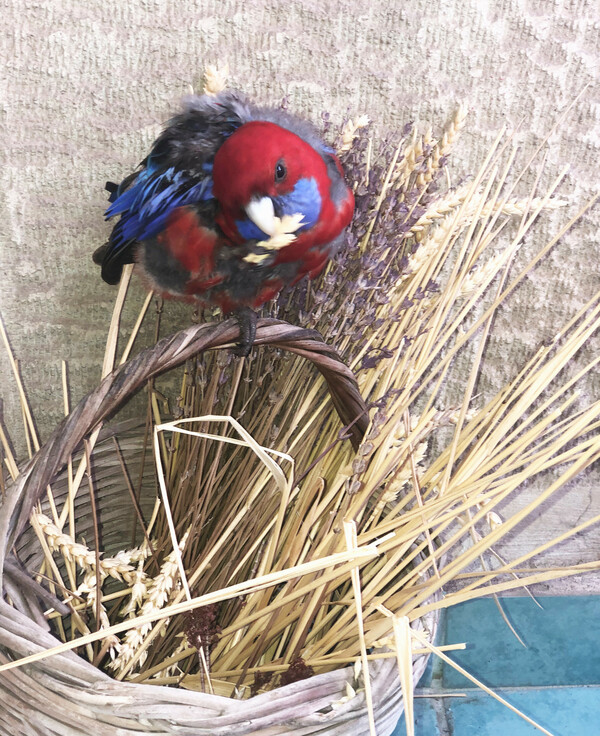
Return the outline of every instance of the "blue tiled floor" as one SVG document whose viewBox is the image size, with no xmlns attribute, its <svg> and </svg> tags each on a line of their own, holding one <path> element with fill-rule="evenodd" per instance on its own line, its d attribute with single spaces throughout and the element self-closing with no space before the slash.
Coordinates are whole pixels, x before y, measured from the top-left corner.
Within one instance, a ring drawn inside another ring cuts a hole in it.
<svg viewBox="0 0 600 736">
<path fill-rule="evenodd" d="M 502 606 L 510 621 L 527 646 L 523 647 L 500 617 L 496 604 L 492 599 L 483 599 L 455 606 L 447 611 L 445 638 L 447 642 L 468 642 L 468 649 L 451 654 L 454 660 L 490 687 L 502 687 L 600 684 L 600 598 L 595 596 L 540 598 L 541 610 L 530 597 L 506 598 L 502 600 Z M 443 686 L 449 688 L 471 687 L 470 683 L 459 673 L 448 665 L 443 666 Z"/>
<path fill-rule="evenodd" d="M 520 690 L 498 690 L 500 695 L 555 736 L 598 736 L 600 732 L 600 689 L 596 687 L 563 687 L 559 688 L 536 688 Z M 479 691 L 464 698 L 453 698 L 448 712 L 449 732 L 457 736 L 499 736 L 503 734 L 514 736 L 540 736 L 541 732 L 532 725 L 483 692 Z M 437 731 L 421 731 L 422 736 L 434 736 Z"/>
<path fill-rule="evenodd" d="M 529 598 L 507 598 L 501 601 L 510 621 L 528 646 L 523 647 L 504 623 L 493 600 L 487 599 L 459 605 L 447 610 L 439 631 L 438 644 L 467 642 L 467 650 L 448 653 L 450 657 L 555 736 L 600 736 L 600 596 L 539 598 L 543 611 Z M 448 665 L 432 660 L 416 691 L 434 696 L 415 699 L 415 736 L 533 736 L 541 732 L 480 690 Z M 405 724 L 402 718 L 392 736 L 406 736 Z M 441 693 L 452 697 L 439 698 Z"/>
<path fill-rule="evenodd" d="M 418 698 L 414 700 L 415 723 L 415 736 L 436 736 L 439 732 L 437 722 L 437 717 L 434 705 L 431 699 Z M 406 730 L 404 717 L 402 717 L 396 727 L 393 736 L 406 736 Z"/>
</svg>

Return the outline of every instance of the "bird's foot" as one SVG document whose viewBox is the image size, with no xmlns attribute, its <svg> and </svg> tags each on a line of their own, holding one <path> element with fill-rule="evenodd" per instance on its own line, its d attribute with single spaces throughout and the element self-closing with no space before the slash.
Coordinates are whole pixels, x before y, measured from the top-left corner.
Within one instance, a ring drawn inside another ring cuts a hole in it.
<svg viewBox="0 0 600 736">
<path fill-rule="evenodd" d="M 252 349 L 256 337 L 257 321 L 257 313 L 248 307 L 243 307 L 235 311 L 234 315 L 238 322 L 240 329 L 240 340 L 237 347 L 233 350 L 234 354 L 240 357 L 247 357 Z"/>
</svg>

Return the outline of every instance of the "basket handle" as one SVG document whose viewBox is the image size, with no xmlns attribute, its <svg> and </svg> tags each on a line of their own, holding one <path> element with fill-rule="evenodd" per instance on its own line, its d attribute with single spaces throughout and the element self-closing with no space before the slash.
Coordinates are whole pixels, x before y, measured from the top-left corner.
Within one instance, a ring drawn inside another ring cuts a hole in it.
<svg viewBox="0 0 600 736">
<path fill-rule="evenodd" d="M 62 421 L 45 444 L 22 469 L 21 473 L 7 491 L 0 510 L 0 591 L 2 587 L 2 573 L 7 552 L 18 537 L 28 521 L 33 506 L 56 474 L 66 463 L 81 441 L 101 422 L 116 411 L 132 394 L 150 379 L 183 363 L 190 357 L 206 350 L 220 348 L 235 342 L 239 337 L 239 326 L 236 320 L 230 319 L 222 322 L 194 325 L 161 340 L 154 346 L 145 350 L 106 376 L 98 386 L 80 401 L 70 414 Z M 326 344 L 318 332 L 297 327 L 283 321 L 270 318 L 263 318 L 258 321 L 255 345 L 268 345 L 295 353 L 311 361 L 324 377 L 334 405 L 343 424 L 348 425 L 348 434 L 355 450 L 361 442 L 369 421 L 367 408 L 358 388 L 355 376 L 332 347 Z"/>
</svg>

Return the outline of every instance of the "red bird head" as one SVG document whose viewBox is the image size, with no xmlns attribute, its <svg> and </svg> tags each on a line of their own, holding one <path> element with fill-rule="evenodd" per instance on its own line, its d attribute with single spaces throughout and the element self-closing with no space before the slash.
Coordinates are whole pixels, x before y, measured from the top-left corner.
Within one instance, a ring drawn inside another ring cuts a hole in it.
<svg viewBox="0 0 600 736">
<path fill-rule="evenodd" d="M 217 220 L 227 237 L 236 242 L 253 239 L 264 240 L 274 233 L 274 216 L 301 214 L 303 218 L 298 237 L 311 235 L 311 244 L 326 243 L 333 239 L 349 224 L 353 209 L 353 196 L 340 177 L 341 169 L 336 157 L 332 154 L 319 152 L 305 140 L 291 131 L 274 123 L 265 121 L 251 121 L 241 126 L 222 144 L 215 156 L 213 170 L 213 194 L 221 206 Z M 335 177 L 331 176 L 332 166 L 335 170 Z"/>
</svg>

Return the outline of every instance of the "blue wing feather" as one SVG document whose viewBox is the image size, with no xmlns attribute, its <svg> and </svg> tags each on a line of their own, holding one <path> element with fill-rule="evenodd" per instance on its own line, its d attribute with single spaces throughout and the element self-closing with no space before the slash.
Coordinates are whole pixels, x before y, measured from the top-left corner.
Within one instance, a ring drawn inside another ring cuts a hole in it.
<svg viewBox="0 0 600 736">
<path fill-rule="evenodd" d="M 168 216 L 176 209 L 183 206 L 205 203 L 209 212 L 214 201 L 212 190 L 212 162 L 217 151 L 227 137 L 252 116 L 251 108 L 238 94 L 230 92 L 223 92 L 215 97 L 206 95 L 187 99 L 182 112 L 173 118 L 154 142 L 150 152 L 137 171 L 127 177 L 118 185 L 110 183 L 106 186 L 110 194 L 108 207 L 105 214 L 107 219 L 120 216 L 113 229 L 107 244 L 97 251 L 95 259 L 102 267 L 102 277 L 110 284 L 118 283 L 124 263 L 133 263 L 137 242 L 155 237 L 164 229 Z"/>
<path fill-rule="evenodd" d="M 130 188 L 118 194 L 104 215 L 108 219 L 121 214 L 120 219 L 113 230 L 103 264 L 103 276 L 109 283 L 119 279 L 122 264 L 133 259 L 132 249 L 136 242 L 155 236 L 163 230 L 170 213 L 178 207 L 206 201 L 212 198 L 212 179 L 207 172 L 200 180 L 172 167 L 161 170 L 155 170 L 150 166 L 141 171 Z"/>
<path fill-rule="evenodd" d="M 208 174 L 200 179 L 191 177 L 184 172 L 171 167 L 162 171 L 155 171 L 150 168 L 144 169 L 137 177 L 132 187 L 120 194 L 106 211 L 105 217 L 109 219 L 121 213 L 123 219 L 136 221 L 142 231 L 155 235 L 160 229 L 160 224 L 153 226 L 154 221 L 160 220 L 176 207 L 195 202 L 205 201 L 212 198 L 212 180 Z"/>
<path fill-rule="evenodd" d="M 202 202 L 212 198 L 212 180 L 207 178 L 195 183 L 187 181 L 182 173 L 178 172 L 169 186 L 156 194 L 139 208 L 139 219 L 140 231 L 136 238 L 142 240 L 153 236 L 162 230 L 170 213 L 175 209 L 182 206 Z"/>
</svg>

